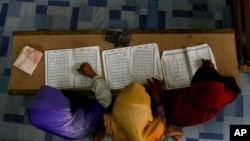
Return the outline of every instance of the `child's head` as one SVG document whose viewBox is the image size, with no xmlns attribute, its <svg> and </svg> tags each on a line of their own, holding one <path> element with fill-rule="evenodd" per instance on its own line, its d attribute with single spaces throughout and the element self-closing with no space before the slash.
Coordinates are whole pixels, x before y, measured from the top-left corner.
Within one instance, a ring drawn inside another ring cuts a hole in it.
<svg viewBox="0 0 250 141">
<path fill-rule="evenodd" d="M 192 79 L 191 83 L 197 82 L 200 81 L 210 81 L 219 82 L 223 82 L 222 77 L 212 65 L 213 64 L 211 64 L 207 61 L 205 61 L 201 66 L 195 73 L 195 74 Z"/>
</svg>

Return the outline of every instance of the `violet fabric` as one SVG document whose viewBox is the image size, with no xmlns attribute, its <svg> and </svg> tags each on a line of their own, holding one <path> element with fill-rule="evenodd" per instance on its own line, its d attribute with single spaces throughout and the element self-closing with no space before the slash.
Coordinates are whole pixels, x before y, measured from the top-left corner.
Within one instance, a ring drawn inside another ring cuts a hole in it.
<svg viewBox="0 0 250 141">
<path fill-rule="evenodd" d="M 31 123 L 36 127 L 42 130 L 65 138 L 72 139 L 80 139 L 85 137 L 95 131 L 102 117 L 104 111 L 104 107 L 103 107 L 95 100 L 87 102 L 85 106 L 81 108 L 79 108 L 76 112 L 72 113 L 70 107 L 69 103 L 60 90 L 54 88 L 49 86 L 42 86 L 37 94 L 36 98 L 34 100 L 29 109 L 29 119 Z"/>
</svg>

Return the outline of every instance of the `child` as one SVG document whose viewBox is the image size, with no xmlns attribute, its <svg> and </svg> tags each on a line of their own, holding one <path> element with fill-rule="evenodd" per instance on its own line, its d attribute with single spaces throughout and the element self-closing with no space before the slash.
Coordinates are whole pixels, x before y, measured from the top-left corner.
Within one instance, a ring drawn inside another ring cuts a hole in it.
<svg viewBox="0 0 250 141">
<path fill-rule="evenodd" d="M 112 113 L 104 113 L 104 123 L 106 134 L 110 135 L 114 141 L 156 141 L 160 141 L 167 137 L 172 137 L 178 141 L 181 139 L 184 134 L 176 129 L 174 125 L 166 125 L 164 111 L 158 111 L 156 106 L 152 108 L 156 110 L 156 114 L 153 114 L 151 108 L 151 102 L 157 103 L 153 97 L 151 100 L 150 96 L 153 93 L 160 93 L 162 90 L 162 85 L 161 81 L 154 79 L 152 81 L 148 80 L 149 82 L 148 86 L 145 87 L 140 84 L 134 82 L 130 84 L 123 88 L 116 98 L 112 107 Z"/>
<path fill-rule="evenodd" d="M 164 94 L 163 97 L 166 111 L 167 115 L 167 121 L 170 123 L 180 127 L 190 126 L 198 124 L 203 123 L 211 119 L 226 105 L 233 101 L 241 91 L 235 81 L 234 77 L 225 77 L 220 75 L 216 70 L 210 60 L 202 60 L 203 62 L 202 66 L 198 69 L 192 79 L 190 87 L 175 91 L 173 94 Z"/>
<path fill-rule="evenodd" d="M 112 98 L 111 93 L 107 84 L 105 80 L 96 74 L 88 63 L 83 63 L 78 70 L 79 73 L 86 76 L 92 78 L 92 89 L 95 93 L 96 100 L 90 100 L 82 99 L 83 103 L 80 107 L 74 107 L 75 101 L 70 101 L 73 99 L 65 97 L 61 91 L 55 88 L 48 86 L 42 86 L 38 92 L 34 100 L 29 109 L 29 121 L 36 127 L 42 130 L 65 138 L 72 139 L 80 139 L 85 137 L 95 132 L 99 125 L 102 120 L 102 116 L 106 108 L 110 105 Z"/>
</svg>

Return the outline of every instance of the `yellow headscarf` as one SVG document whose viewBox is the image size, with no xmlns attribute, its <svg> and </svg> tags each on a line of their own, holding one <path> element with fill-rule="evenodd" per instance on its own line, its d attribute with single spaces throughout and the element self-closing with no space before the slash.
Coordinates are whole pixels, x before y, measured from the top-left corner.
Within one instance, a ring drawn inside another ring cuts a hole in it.
<svg viewBox="0 0 250 141">
<path fill-rule="evenodd" d="M 165 123 L 163 119 L 159 117 L 153 117 L 151 110 L 151 104 L 149 95 L 146 93 L 145 88 L 141 85 L 137 83 L 131 83 L 122 90 L 118 96 L 114 104 L 113 109 L 111 114 L 104 114 L 104 124 L 106 128 L 106 133 L 112 137 L 114 141 L 155 141 L 162 140 L 164 137 Z"/>
</svg>

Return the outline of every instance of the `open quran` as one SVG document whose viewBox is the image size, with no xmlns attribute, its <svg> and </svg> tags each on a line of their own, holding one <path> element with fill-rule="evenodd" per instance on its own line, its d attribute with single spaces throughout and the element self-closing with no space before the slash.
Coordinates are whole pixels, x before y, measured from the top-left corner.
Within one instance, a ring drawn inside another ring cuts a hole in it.
<svg viewBox="0 0 250 141">
<path fill-rule="evenodd" d="M 89 87 L 91 84 L 91 79 L 78 73 L 77 68 L 84 62 L 89 62 L 93 69 L 101 76 L 103 72 L 110 89 L 120 89 L 132 82 L 137 82 L 141 84 L 146 84 L 149 78 L 165 79 L 166 89 L 177 89 L 189 86 L 192 78 L 196 71 L 201 65 L 201 59 L 210 59 L 216 68 L 215 58 L 208 44 L 204 44 L 173 50 L 164 50 L 160 59 L 160 57 L 157 43 L 147 43 L 149 44 L 144 44 L 126 47 L 110 49 L 102 51 L 102 55 L 100 58 L 100 51 L 99 46 L 82 47 L 71 49 L 67 49 L 49 50 L 45 51 L 45 84 L 48 85 L 59 88 L 74 88 Z M 104 71 L 102 72 L 101 62 L 102 63 Z"/>
<path fill-rule="evenodd" d="M 83 87 L 87 87 L 91 86 L 91 79 L 78 73 L 77 68 L 84 62 L 89 62 L 92 67 L 97 74 L 101 76 L 102 75 L 101 71 L 101 67 L 100 52 L 99 46 L 93 46 L 89 47 L 82 47 L 71 49 L 67 49 L 49 50 L 45 51 L 45 84 L 51 86 L 58 88 L 72 88 Z"/>
<path fill-rule="evenodd" d="M 102 52 L 102 57 L 104 69 L 105 77 L 111 89 L 118 89 L 122 88 L 128 84 L 132 82 L 137 82 L 142 84 L 146 84 L 147 83 L 147 79 L 150 78 L 154 77 L 160 79 L 162 79 L 162 70 L 161 66 L 159 53 L 157 44 L 153 43 L 149 43 L 151 44 L 145 44 L 114 49 L 106 50 Z"/>
<path fill-rule="evenodd" d="M 201 58 L 202 59 L 207 59 L 211 60 L 215 67 L 217 69 L 216 64 L 214 56 L 208 44 L 202 44 L 200 45 L 188 47 L 181 49 L 169 50 L 163 51 L 161 60 L 166 87 L 168 89 L 174 89 L 186 87 L 190 86 L 191 80 L 197 69 L 201 66 L 202 62 Z"/>
</svg>

